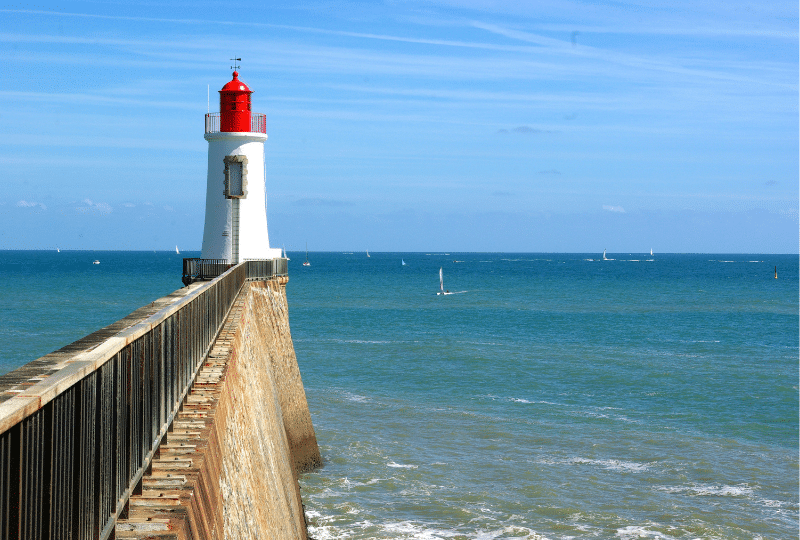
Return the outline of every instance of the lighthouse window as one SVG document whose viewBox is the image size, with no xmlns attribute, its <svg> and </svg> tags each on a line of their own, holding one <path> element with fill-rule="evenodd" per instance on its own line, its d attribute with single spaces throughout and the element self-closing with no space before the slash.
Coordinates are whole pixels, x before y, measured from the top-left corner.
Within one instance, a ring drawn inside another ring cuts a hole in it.
<svg viewBox="0 0 800 540">
<path fill-rule="evenodd" d="M 230 199 L 237 198 L 246 198 L 247 192 L 247 157 L 240 155 L 232 155 L 224 157 L 225 169 L 225 191 L 224 189 L 225 197 Z"/>
</svg>

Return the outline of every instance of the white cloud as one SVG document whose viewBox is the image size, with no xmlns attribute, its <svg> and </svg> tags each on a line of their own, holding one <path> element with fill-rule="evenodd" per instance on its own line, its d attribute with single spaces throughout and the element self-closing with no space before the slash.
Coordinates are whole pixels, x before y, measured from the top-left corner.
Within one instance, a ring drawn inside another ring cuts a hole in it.
<svg viewBox="0 0 800 540">
<path fill-rule="evenodd" d="M 91 212 L 105 215 L 110 213 L 114 210 L 108 203 L 102 202 L 98 203 L 94 203 L 92 200 L 87 198 L 82 202 L 86 205 L 79 207 L 75 208 L 80 212 L 85 213 Z"/>
<path fill-rule="evenodd" d="M 17 207 L 26 208 L 33 208 L 37 207 L 43 210 L 47 210 L 47 206 L 42 203 L 33 202 L 33 201 L 20 200 L 16 204 Z"/>
<path fill-rule="evenodd" d="M 602 206 L 603 210 L 613 212 L 624 213 L 626 212 L 624 208 L 620 206 L 604 205 Z"/>
</svg>

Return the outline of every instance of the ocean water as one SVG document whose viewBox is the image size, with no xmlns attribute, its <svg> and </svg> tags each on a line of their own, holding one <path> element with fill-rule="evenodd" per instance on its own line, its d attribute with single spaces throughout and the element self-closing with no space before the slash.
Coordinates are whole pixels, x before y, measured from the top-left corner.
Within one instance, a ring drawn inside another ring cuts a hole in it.
<svg viewBox="0 0 800 540">
<path fill-rule="evenodd" d="M 681 255 L 609 254 L 605 262 L 596 254 L 372 253 L 310 253 L 311 267 L 301 266 L 305 253 L 291 253 L 288 292 L 292 336 L 325 466 L 300 478 L 310 533 L 314 539 L 541 539 L 593 538 L 780 539 L 798 537 L 798 256 L 763 255 Z M 79 338 L 180 287 L 180 256 L 173 253 L 87 252 L 0 252 L 0 275 L 5 281 L 0 319 L 0 370 L 6 371 Z M 441 266 L 446 288 L 458 294 L 437 296 Z"/>
<path fill-rule="evenodd" d="M 302 255 L 291 261 L 288 290 L 293 338 L 325 466 L 300 480 L 312 537 L 319 539 L 657 538 L 772 539 L 798 538 L 798 260 L 797 256 L 614 254 L 604 261 L 592 255 L 492 254 L 353 254 L 311 254 L 311 267 L 299 266 Z M 461 294 L 436 296 L 440 266 L 448 289 Z"/>
</svg>

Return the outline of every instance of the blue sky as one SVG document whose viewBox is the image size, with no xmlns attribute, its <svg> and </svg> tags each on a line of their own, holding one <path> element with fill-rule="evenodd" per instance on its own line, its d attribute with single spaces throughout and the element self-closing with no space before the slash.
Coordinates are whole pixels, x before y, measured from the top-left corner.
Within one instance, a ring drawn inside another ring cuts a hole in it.
<svg viewBox="0 0 800 540">
<path fill-rule="evenodd" d="M 497 1 L 398 0 L 387 2 L 255 2 L 127 0 L 49 3 L 5 2 L 0 3 L 0 162 L 4 188 L 0 194 L 0 249 L 200 249 L 204 215 L 207 147 L 202 128 L 210 88 L 212 113 L 218 109 L 218 90 L 231 78 L 230 57 L 241 57 L 240 77 L 253 89 L 253 110 L 267 114 L 266 172 L 270 244 L 290 249 L 400 251 L 630 252 L 798 253 L 798 7 L 796 2 L 678 0 L 667 2 L 625 0 L 612 2 L 544 1 L 515 6 Z"/>
</svg>

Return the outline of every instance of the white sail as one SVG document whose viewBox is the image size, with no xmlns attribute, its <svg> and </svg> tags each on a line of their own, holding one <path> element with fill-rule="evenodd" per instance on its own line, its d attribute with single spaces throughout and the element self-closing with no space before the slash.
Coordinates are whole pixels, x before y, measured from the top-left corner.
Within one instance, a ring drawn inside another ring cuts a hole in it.
<svg viewBox="0 0 800 540">
<path fill-rule="evenodd" d="M 439 274 L 440 282 L 440 291 L 444 292 L 443 281 L 443 270 L 441 266 L 440 268 Z"/>
<path fill-rule="evenodd" d="M 180 252 L 177 245 L 175 247 L 176 254 L 180 254 Z"/>
</svg>

